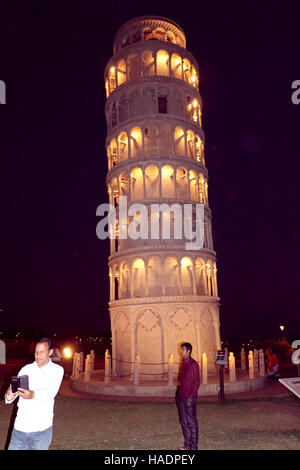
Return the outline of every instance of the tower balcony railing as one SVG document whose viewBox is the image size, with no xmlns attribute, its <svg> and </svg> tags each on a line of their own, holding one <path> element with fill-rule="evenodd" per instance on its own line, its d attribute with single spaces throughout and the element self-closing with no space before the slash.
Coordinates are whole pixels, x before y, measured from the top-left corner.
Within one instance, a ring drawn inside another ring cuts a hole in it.
<svg viewBox="0 0 300 470">
<path fill-rule="evenodd" d="M 120 86 L 129 81 L 135 81 L 145 77 L 152 79 L 159 76 L 174 78 L 181 80 L 197 90 L 199 89 L 199 74 L 196 61 L 191 53 L 177 45 L 169 43 L 163 43 L 159 41 L 149 44 L 149 42 L 145 41 L 120 51 L 110 59 L 105 69 L 104 75 L 106 94 L 107 98 Z"/>
<path fill-rule="evenodd" d="M 161 302 L 165 303 L 197 302 L 210 302 L 217 303 L 221 300 L 218 296 L 208 295 L 201 295 L 185 294 L 180 295 L 165 295 L 142 297 L 134 297 L 115 300 L 109 300 L 109 307 L 124 306 L 134 304 L 134 305 L 156 303 Z"/>
</svg>

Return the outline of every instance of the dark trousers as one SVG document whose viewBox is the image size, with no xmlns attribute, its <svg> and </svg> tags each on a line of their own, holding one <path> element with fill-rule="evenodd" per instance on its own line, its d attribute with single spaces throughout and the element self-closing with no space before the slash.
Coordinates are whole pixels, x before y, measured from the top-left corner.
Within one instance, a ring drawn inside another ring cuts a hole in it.
<svg viewBox="0 0 300 470">
<path fill-rule="evenodd" d="M 177 399 L 177 404 L 179 413 L 179 417 L 184 437 L 184 447 L 191 450 L 197 450 L 198 446 L 198 427 L 196 406 L 197 402 L 197 397 L 193 397 L 192 401 L 188 398 L 181 398 Z"/>
</svg>

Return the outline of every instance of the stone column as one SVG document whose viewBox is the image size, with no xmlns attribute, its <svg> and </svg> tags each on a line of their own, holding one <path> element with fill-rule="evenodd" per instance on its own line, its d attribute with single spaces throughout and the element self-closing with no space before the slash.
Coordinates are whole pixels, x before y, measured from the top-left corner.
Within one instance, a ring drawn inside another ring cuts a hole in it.
<svg viewBox="0 0 300 470">
<path fill-rule="evenodd" d="M 73 379 L 77 379 L 79 378 L 80 360 L 80 354 L 78 353 L 74 353 L 73 360 L 72 377 Z"/>
<path fill-rule="evenodd" d="M 235 382 L 236 380 L 236 373 L 235 362 L 235 358 L 233 352 L 230 352 L 229 355 L 229 370 L 230 382 Z"/>
<path fill-rule="evenodd" d="M 171 354 L 169 355 L 168 366 L 168 386 L 173 386 L 173 382 L 174 366 L 174 358 L 173 354 Z"/>
<path fill-rule="evenodd" d="M 196 260 L 192 259 L 192 274 L 193 290 L 193 295 L 197 295 L 196 278 L 196 276 L 195 261 Z"/>
<path fill-rule="evenodd" d="M 90 354 L 88 354 L 85 361 L 84 381 L 86 382 L 90 381 L 91 367 L 91 358 Z"/>
<path fill-rule="evenodd" d="M 253 351 L 250 350 L 248 355 L 249 371 L 249 379 L 254 379 L 254 362 Z"/>
<path fill-rule="evenodd" d="M 139 377 L 140 361 L 140 357 L 137 353 L 134 365 L 134 385 L 137 386 L 139 385 Z"/>
<path fill-rule="evenodd" d="M 202 382 L 203 384 L 207 384 L 208 383 L 207 370 L 207 357 L 206 353 L 203 353 L 202 356 Z"/>
<path fill-rule="evenodd" d="M 246 357 L 245 350 L 242 346 L 241 351 L 241 368 L 242 370 L 246 370 Z"/>
<path fill-rule="evenodd" d="M 254 349 L 254 375 L 258 374 L 259 370 L 259 366 L 258 361 L 259 360 L 258 355 L 258 350 L 256 349 Z"/>
<path fill-rule="evenodd" d="M 263 349 L 260 349 L 259 352 L 259 374 L 262 378 L 263 377 L 266 375 L 265 372 L 265 360 L 264 353 Z"/>
<path fill-rule="evenodd" d="M 95 370 L 94 369 L 95 355 L 94 350 L 92 350 L 90 351 L 91 361 L 91 372 Z"/>
<path fill-rule="evenodd" d="M 106 349 L 105 356 L 105 376 L 104 380 L 105 384 L 110 384 L 111 382 L 111 357 L 108 349 Z"/>
</svg>

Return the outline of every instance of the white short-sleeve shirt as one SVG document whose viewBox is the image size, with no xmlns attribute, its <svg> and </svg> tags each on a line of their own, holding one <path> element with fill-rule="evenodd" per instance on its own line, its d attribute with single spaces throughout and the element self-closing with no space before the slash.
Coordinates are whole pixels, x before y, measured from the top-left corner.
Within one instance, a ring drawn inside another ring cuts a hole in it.
<svg viewBox="0 0 300 470">
<path fill-rule="evenodd" d="M 34 392 L 34 399 L 29 399 L 19 398 L 17 415 L 15 421 L 14 428 L 19 431 L 26 432 L 35 432 L 42 431 L 52 426 L 53 420 L 54 399 L 60 387 L 64 373 L 63 367 L 54 363 L 50 359 L 46 366 L 39 368 L 36 361 L 26 365 L 19 371 L 18 376 L 23 375 L 28 375 L 29 379 L 29 389 Z M 8 401 L 5 399 L 5 403 L 10 403 L 14 400 Z"/>
</svg>

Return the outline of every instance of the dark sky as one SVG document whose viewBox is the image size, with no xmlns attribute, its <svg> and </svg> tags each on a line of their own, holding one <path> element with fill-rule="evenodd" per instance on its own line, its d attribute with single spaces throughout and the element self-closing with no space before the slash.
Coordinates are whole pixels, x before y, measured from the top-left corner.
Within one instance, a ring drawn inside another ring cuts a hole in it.
<svg viewBox="0 0 300 470">
<path fill-rule="evenodd" d="M 0 1 L 1 14 L 0 53 L 0 79 L 5 81 L 7 89 L 7 104 L 1 107 L 1 225 L 0 288 L 1 326 L 45 328 L 51 333 L 100 333 L 109 328 L 108 301 L 109 288 L 107 262 L 109 243 L 96 238 L 96 206 L 108 201 L 105 182 L 107 163 L 105 148 L 106 124 L 104 112 L 105 94 L 103 75 L 105 66 L 112 54 L 114 35 L 123 23 L 137 16 L 152 14 L 171 18 L 183 28 L 187 39 L 187 49 L 193 53 L 200 69 L 200 91 L 203 101 L 203 126 L 206 138 L 206 162 L 209 173 L 209 197 L 213 220 L 213 234 L 217 258 L 222 338 L 279 335 L 279 325 L 285 323 L 290 340 L 299 339 L 299 234 L 300 106 L 292 104 L 292 82 L 300 78 L 299 2 L 281 1 L 249 1 L 163 2 L 111 1 L 106 3 L 90 1 Z"/>
</svg>

